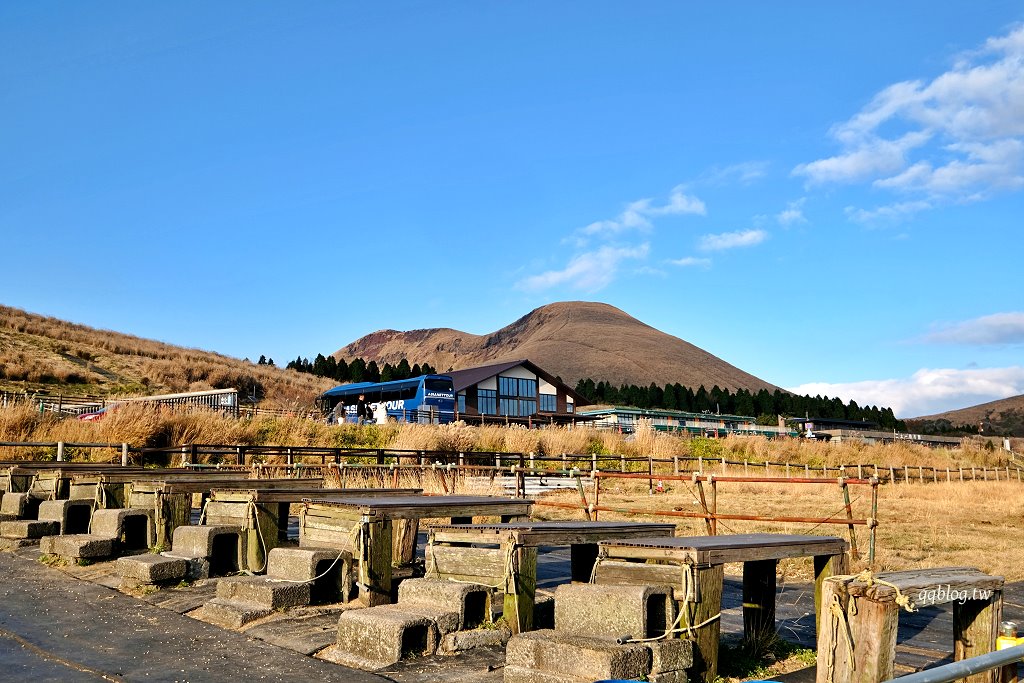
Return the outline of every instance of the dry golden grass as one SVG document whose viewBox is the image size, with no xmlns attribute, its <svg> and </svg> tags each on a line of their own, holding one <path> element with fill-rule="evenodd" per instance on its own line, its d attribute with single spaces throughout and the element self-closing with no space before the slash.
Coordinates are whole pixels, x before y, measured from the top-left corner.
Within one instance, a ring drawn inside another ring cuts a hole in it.
<svg viewBox="0 0 1024 683">
<path fill-rule="evenodd" d="M 1020 548 L 1024 546 L 1024 485 L 1015 481 L 882 485 L 879 491 L 875 570 L 895 570 L 942 566 L 972 566 L 1015 582 L 1024 579 Z M 838 485 L 808 485 L 736 484 L 720 483 L 718 490 L 719 513 L 780 517 L 845 518 L 845 509 Z M 602 482 L 600 506 L 648 510 L 702 510 L 694 488 L 690 484 L 669 485 L 665 494 L 648 495 L 646 481 Z M 719 522 L 718 533 L 805 533 L 850 537 L 845 524 L 780 523 L 724 520 Z M 600 512 L 601 520 L 656 519 L 676 523 L 678 535 L 704 535 L 707 529 L 702 519 Z M 809 559 L 781 561 L 779 570 L 783 580 L 808 581 L 812 575 Z M 870 518 L 870 487 L 850 487 L 854 518 Z M 581 511 L 537 506 L 535 516 L 552 519 L 583 519 Z M 867 568 L 868 532 L 865 526 L 856 526 L 855 533 L 862 560 L 854 563 L 853 570 Z M 549 498 L 559 502 L 580 503 L 576 492 L 558 492 Z M 593 493 L 588 483 L 588 501 L 593 503 Z"/>
</svg>

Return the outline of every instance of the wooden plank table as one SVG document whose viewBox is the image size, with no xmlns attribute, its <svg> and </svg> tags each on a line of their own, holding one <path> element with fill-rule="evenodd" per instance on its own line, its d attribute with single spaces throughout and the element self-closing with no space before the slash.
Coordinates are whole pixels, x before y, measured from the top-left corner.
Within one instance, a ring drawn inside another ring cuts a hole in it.
<svg viewBox="0 0 1024 683">
<path fill-rule="evenodd" d="M 472 522 L 474 517 L 499 517 L 503 523 L 529 518 L 533 500 L 486 496 L 453 495 L 449 496 L 405 496 L 356 498 L 344 501 L 309 500 L 304 503 L 300 513 L 300 546 L 349 549 L 358 563 L 360 600 L 368 606 L 391 603 L 393 553 L 393 521 L 398 520 L 415 520 L 439 518 L 449 518 L 453 524 Z"/>
<path fill-rule="evenodd" d="M 119 468 L 102 471 L 76 472 L 71 477 L 69 492 L 69 499 L 84 499 L 96 501 L 98 508 L 127 508 L 132 483 L 157 480 L 161 481 L 206 479 L 212 482 L 241 479 L 245 476 L 237 471 L 212 471 L 202 472 L 186 468 L 145 469 L 141 468 Z"/>
<path fill-rule="evenodd" d="M 267 479 L 253 479 L 243 476 L 232 478 L 208 478 L 203 474 L 197 474 L 190 477 L 175 477 L 166 479 L 138 480 L 130 483 L 127 507 L 153 510 L 156 523 L 156 545 L 170 547 L 174 529 L 190 523 L 193 494 L 200 494 L 207 498 L 213 489 L 250 489 L 257 485 L 265 489 L 282 489 L 305 490 L 322 488 L 322 478 L 297 479 L 293 478 Z"/>
<path fill-rule="evenodd" d="M 339 501 L 368 496 L 410 496 L 420 494 L 422 489 L 411 488 L 397 489 L 388 488 L 370 489 L 280 488 L 260 488 L 261 480 L 249 480 L 250 488 L 213 488 L 205 508 L 205 525 L 228 525 L 241 526 L 249 531 L 246 562 L 249 569 L 255 571 L 265 568 L 267 554 L 274 548 L 287 540 L 290 506 L 314 498 L 318 500 Z M 414 541 L 406 560 L 411 563 L 415 550 Z M 403 557 L 404 548 L 395 547 L 396 556 Z M 401 534 L 395 534 L 396 544 L 405 537 Z"/>
<path fill-rule="evenodd" d="M 819 626 L 821 617 L 821 586 L 825 578 L 846 572 L 846 552 L 849 544 L 842 538 L 776 534 L 737 534 L 731 535 L 638 539 L 600 542 L 596 579 L 597 583 L 620 583 L 637 582 L 673 585 L 682 615 L 681 627 L 695 629 L 694 672 L 701 680 L 712 681 L 716 677 L 720 631 L 721 594 L 723 586 L 724 563 L 743 563 L 743 610 L 745 639 L 754 641 L 775 635 L 776 566 L 781 558 L 814 557 L 816 615 Z"/>
<path fill-rule="evenodd" d="M 654 523 L 563 521 L 526 521 L 498 524 L 468 525 L 463 524 L 433 525 L 429 528 L 426 562 L 427 576 L 475 582 L 503 587 L 506 622 L 515 633 L 533 629 L 536 584 L 537 547 L 570 546 L 570 580 L 589 583 L 598 554 L 598 542 L 603 540 L 660 537 L 671 537 L 675 531 L 674 524 Z M 474 544 L 499 546 L 495 548 L 466 547 Z"/>
</svg>

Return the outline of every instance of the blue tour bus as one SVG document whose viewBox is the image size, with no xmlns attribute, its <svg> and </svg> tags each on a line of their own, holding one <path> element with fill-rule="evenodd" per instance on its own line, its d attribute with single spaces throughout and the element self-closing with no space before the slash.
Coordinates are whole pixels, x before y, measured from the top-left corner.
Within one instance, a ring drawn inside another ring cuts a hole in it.
<svg viewBox="0 0 1024 683">
<path fill-rule="evenodd" d="M 451 377 L 444 375 L 424 375 L 407 379 L 376 383 L 366 382 L 341 385 L 325 392 L 320 398 L 322 407 L 328 415 L 328 422 L 357 422 L 356 405 L 360 393 L 364 396 L 376 421 L 380 422 L 383 416 L 388 422 L 451 423 L 455 418 L 455 394 Z"/>
</svg>

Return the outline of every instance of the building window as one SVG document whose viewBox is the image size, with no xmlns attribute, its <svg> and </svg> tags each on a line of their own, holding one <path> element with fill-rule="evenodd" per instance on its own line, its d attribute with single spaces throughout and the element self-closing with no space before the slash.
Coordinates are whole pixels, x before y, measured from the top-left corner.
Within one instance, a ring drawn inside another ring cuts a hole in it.
<svg viewBox="0 0 1024 683">
<path fill-rule="evenodd" d="M 519 403 L 518 399 L 501 398 L 499 404 L 500 415 L 508 416 L 519 416 Z"/>
<path fill-rule="evenodd" d="M 518 379 L 518 396 L 525 398 L 536 398 L 537 394 L 537 381 L 533 379 Z"/>
<path fill-rule="evenodd" d="M 566 412 L 569 413 L 573 413 L 574 411 L 574 404 L 570 403 L 566 403 Z"/>
<path fill-rule="evenodd" d="M 477 389 L 478 399 L 478 410 L 481 415 L 497 415 L 497 392 L 494 390 Z"/>
<path fill-rule="evenodd" d="M 557 406 L 557 396 L 554 394 L 549 394 L 541 393 L 539 396 L 539 408 L 541 412 L 556 412 Z"/>
<path fill-rule="evenodd" d="M 519 416 L 526 417 L 535 414 L 537 411 L 537 401 L 530 399 L 520 399 L 518 408 L 519 410 Z"/>
<path fill-rule="evenodd" d="M 457 397 L 457 409 L 460 414 L 465 414 L 466 410 L 466 398 L 465 394 L 459 394 Z"/>
</svg>

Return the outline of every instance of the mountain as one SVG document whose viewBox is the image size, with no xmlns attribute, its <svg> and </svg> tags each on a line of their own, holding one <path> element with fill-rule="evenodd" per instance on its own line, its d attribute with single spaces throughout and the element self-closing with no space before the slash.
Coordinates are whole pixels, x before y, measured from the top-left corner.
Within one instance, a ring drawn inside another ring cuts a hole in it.
<svg viewBox="0 0 1024 683">
<path fill-rule="evenodd" d="M 708 389 L 716 385 L 723 389 L 767 390 L 773 392 L 778 388 L 679 338 L 669 335 L 639 321 L 611 305 L 592 302 L 558 302 L 538 308 L 513 323 L 490 334 L 476 335 L 448 328 L 421 329 L 409 331 L 383 330 L 369 334 L 338 350 L 334 355 L 337 360 L 358 358 L 396 364 L 404 357 L 411 363 L 428 363 L 442 371 L 521 359 L 528 359 L 572 386 L 581 378 L 608 381 L 615 385 L 630 384 L 641 386 L 675 383 L 694 388 L 704 385 Z"/>
<path fill-rule="evenodd" d="M 0 390 L 72 395 L 140 395 L 228 388 L 237 388 L 243 401 L 250 396 L 267 400 L 266 404 L 289 408 L 310 405 L 315 396 L 334 384 L 329 380 L 196 349 L 190 349 L 110 331 L 96 329 L 0 305 Z"/>
<path fill-rule="evenodd" d="M 908 420 L 908 426 L 915 425 L 940 427 L 945 423 L 951 426 L 966 425 L 973 427 L 980 427 L 983 434 L 1018 436 L 1024 436 L 1024 395 L 1020 395 L 974 406 L 933 415 L 919 417 Z"/>
</svg>

